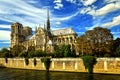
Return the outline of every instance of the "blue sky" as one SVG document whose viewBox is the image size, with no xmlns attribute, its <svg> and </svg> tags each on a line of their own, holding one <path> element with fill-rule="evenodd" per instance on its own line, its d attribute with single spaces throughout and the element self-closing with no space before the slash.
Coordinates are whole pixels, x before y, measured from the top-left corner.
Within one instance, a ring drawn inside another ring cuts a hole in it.
<svg viewBox="0 0 120 80">
<path fill-rule="evenodd" d="M 23 26 L 28 26 L 32 27 L 33 30 L 35 30 L 35 27 L 41 25 L 39 26 L 43 26 L 46 21 L 46 12 L 47 12 L 46 8 L 49 7 L 50 11 L 51 29 L 54 30 L 58 29 L 71 27 L 72 28 L 76 31 L 78 35 L 80 35 L 84 34 L 85 31 L 93 29 L 95 27 L 101 26 L 99 27 L 101 27 L 110 29 L 113 35 L 114 35 L 114 39 L 118 37 L 120 37 L 120 0 L 0 0 L 0 49 L 4 47 L 8 48 L 10 43 L 10 39 L 11 25 L 12 22 L 19 22 L 23 24 Z"/>
</svg>

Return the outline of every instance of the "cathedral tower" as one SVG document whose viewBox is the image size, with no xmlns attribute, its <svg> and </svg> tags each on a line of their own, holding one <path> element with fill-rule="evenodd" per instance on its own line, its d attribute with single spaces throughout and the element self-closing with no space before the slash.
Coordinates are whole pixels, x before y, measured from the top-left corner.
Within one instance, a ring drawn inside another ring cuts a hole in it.
<svg viewBox="0 0 120 80">
<path fill-rule="evenodd" d="M 11 42 L 10 46 L 11 48 L 15 45 L 21 44 L 24 38 L 22 32 L 23 28 L 22 24 L 21 24 L 17 22 L 13 23 L 12 22 L 11 29 Z"/>
</svg>

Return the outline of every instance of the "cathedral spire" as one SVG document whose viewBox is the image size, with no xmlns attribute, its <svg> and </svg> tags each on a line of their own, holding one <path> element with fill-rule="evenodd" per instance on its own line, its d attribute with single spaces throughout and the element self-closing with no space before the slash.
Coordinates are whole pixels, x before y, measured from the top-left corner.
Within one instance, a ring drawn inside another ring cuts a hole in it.
<svg viewBox="0 0 120 80">
<path fill-rule="evenodd" d="M 35 33 L 37 33 L 37 25 L 35 28 Z"/>
<path fill-rule="evenodd" d="M 47 24 L 46 25 L 47 29 L 46 27 L 47 31 L 50 31 L 50 24 L 49 13 L 49 7 L 47 10 Z"/>
</svg>

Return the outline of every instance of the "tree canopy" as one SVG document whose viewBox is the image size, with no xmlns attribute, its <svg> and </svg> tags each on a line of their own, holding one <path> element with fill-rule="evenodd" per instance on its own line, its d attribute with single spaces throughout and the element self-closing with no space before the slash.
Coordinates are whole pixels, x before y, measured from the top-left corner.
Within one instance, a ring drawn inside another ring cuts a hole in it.
<svg viewBox="0 0 120 80">
<path fill-rule="evenodd" d="M 78 46 L 77 44 L 77 46 L 79 51 L 79 53 L 84 54 L 89 54 L 99 56 L 104 56 L 105 52 L 107 54 L 111 54 L 112 47 L 113 43 L 113 36 L 111 32 L 106 28 L 97 27 L 92 30 L 89 30 L 85 32 L 85 34 L 79 37 L 77 41 Z"/>
<path fill-rule="evenodd" d="M 17 45 L 13 46 L 13 48 L 11 50 L 11 51 L 13 55 L 14 56 L 18 57 L 19 54 L 25 52 L 25 48 L 26 49 L 23 45 Z"/>
</svg>

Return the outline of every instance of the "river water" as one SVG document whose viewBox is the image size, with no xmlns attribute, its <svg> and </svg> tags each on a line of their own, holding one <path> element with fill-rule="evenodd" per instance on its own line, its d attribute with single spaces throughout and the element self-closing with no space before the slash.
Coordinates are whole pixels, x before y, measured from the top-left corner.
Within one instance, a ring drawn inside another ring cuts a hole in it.
<svg viewBox="0 0 120 80">
<path fill-rule="evenodd" d="M 48 72 L 44 71 L 28 70 L 12 69 L 4 68 L 0 68 L 0 80 L 120 80 L 120 75 L 106 74 L 97 74 L 89 75 L 86 73 L 81 73 L 75 72 L 77 73 L 73 72 L 75 73 L 69 72 L 50 72 L 52 71 Z"/>
</svg>

